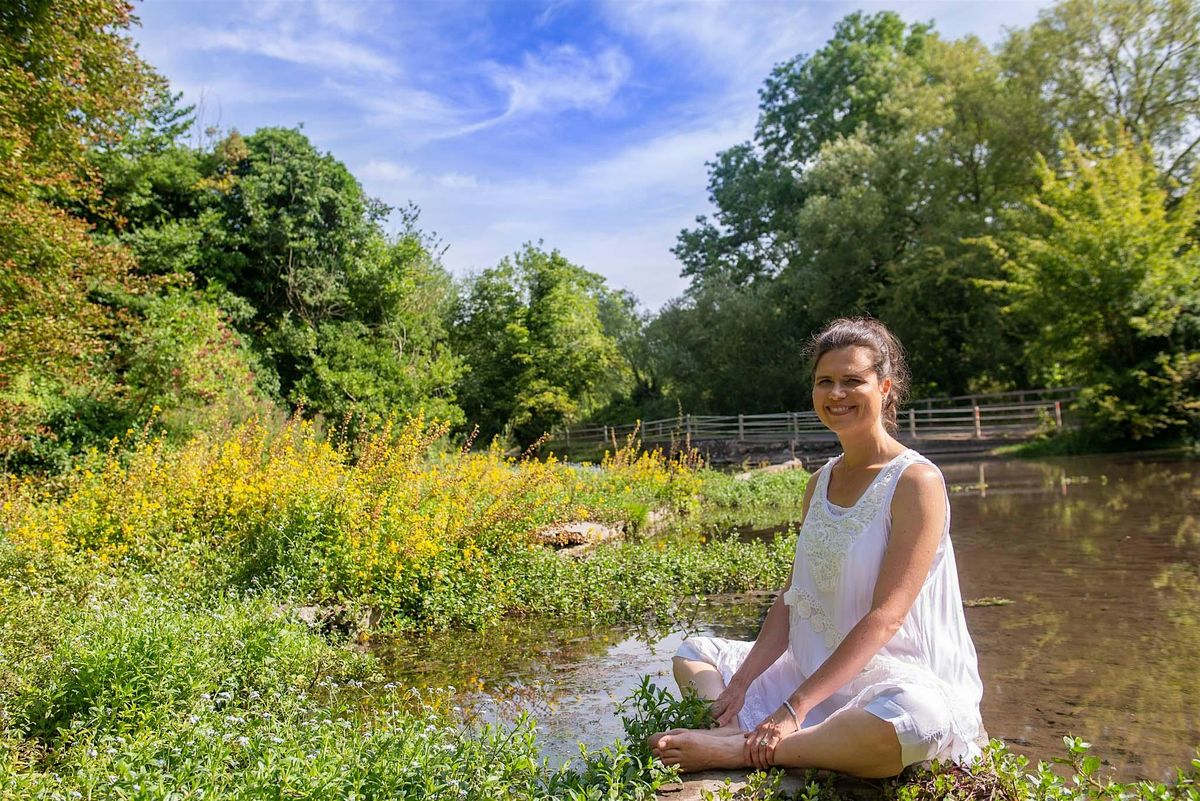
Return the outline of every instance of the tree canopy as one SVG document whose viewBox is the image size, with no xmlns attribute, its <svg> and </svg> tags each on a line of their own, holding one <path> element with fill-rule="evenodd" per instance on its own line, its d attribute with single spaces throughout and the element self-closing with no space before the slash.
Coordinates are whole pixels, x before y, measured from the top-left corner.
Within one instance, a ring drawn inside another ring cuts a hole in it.
<svg viewBox="0 0 1200 801">
<path fill-rule="evenodd" d="M 274 409 L 319 417 L 354 431 L 377 428 L 392 417 L 423 413 L 526 447 L 553 427 L 590 419 L 608 424 L 683 413 L 732 413 L 804 409 L 810 387 L 801 354 L 810 335 L 835 316 L 870 313 L 892 326 L 912 354 L 915 392 L 952 394 L 1052 383 L 1080 384 L 1086 420 L 1102 436 L 1142 439 L 1196 434 L 1200 421 L 1200 319 L 1195 172 L 1200 163 L 1200 7 L 1188 0 L 1061 0 L 990 50 L 973 37 L 953 40 L 891 12 L 846 15 L 824 46 L 779 63 L 764 80 L 754 135 L 716 154 L 708 169 L 712 212 L 680 232 L 674 250 L 690 286 L 656 314 L 557 250 L 534 244 L 459 281 L 443 269 L 438 240 L 418 229 L 416 208 L 393 209 L 367 196 L 349 168 L 294 128 L 215 132 L 194 138 L 194 113 L 137 55 L 126 33 L 135 20 L 127 2 L 18 0 L 0 9 L 0 445 L 8 469 L 52 468 L 151 419 L 168 435 L 185 434 Z"/>
</svg>

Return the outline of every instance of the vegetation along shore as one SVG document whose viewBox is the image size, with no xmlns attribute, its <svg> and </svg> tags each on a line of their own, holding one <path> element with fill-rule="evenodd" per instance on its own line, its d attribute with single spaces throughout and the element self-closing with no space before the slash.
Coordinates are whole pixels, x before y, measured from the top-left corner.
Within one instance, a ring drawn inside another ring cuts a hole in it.
<svg viewBox="0 0 1200 801">
<path fill-rule="evenodd" d="M 650 799 L 677 779 L 645 751 L 646 733 L 704 720 L 704 705 L 643 683 L 622 712 L 628 738 L 557 767 L 542 757 L 536 720 L 485 725 L 459 710 L 452 692 L 414 690 L 391 680 L 369 646 L 381 632 L 483 631 L 511 617 L 598 625 L 662 620 L 695 595 L 777 590 L 789 570 L 805 470 L 736 477 L 705 468 L 686 442 L 648 452 L 633 438 L 586 465 L 564 461 L 544 448 L 544 434 L 569 423 L 609 426 L 658 417 L 795 410 L 811 389 L 798 355 L 811 333 L 837 314 L 872 314 L 890 325 L 914 352 L 913 391 L 920 397 L 1078 386 L 1077 431 L 1042 450 L 1194 445 L 1200 435 L 1200 201 L 1200 6 L 1188 0 L 1061 0 L 992 47 L 886 11 L 846 15 L 825 45 L 780 63 L 764 80 L 754 133 L 714 155 L 708 181 L 715 214 L 680 232 L 674 251 L 690 286 L 656 313 L 552 246 L 530 244 L 469 276 L 452 276 L 439 260 L 446 244 L 421 227 L 416 207 L 394 209 L 367 195 L 349 168 L 298 128 L 209 129 L 134 46 L 135 7 L 121 0 L 18 0 L 0 9 L 0 799 Z M 1200 799 L 1200 759 L 1165 784 L 1109 782 L 1094 748 L 1068 737 L 1061 765 L 1031 765 L 996 741 L 977 767 L 932 766 L 883 783 L 850 783 L 831 775 L 752 775 L 742 798 Z M 584 520 L 624 534 L 571 556 L 546 532 Z M 780 534 L 738 538 L 735 527 L 777 525 Z"/>
</svg>

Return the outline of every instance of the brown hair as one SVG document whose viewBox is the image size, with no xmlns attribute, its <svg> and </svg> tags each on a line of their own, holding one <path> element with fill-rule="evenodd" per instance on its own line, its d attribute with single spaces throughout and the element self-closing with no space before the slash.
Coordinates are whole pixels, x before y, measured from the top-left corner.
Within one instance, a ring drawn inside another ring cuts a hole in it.
<svg viewBox="0 0 1200 801">
<path fill-rule="evenodd" d="M 805 352 L 811 363 L 810 374 L 814 374 L 817 364 L 822 356 L 831 351 L 854 346 L 867 347 L 875 353 L 874 369 L 879 380 L 891 378 L 892 386 L 883 403 L 881 413 L 884 424 L 888 431 L 894 433 L 898 430 L 897 413 L 906 398 L 909 385 L 909 372 L 901 344 L 892 332 L 883 324 L 875 319 L 863 317 L 835 319 L 810 340 Z"/>
</svg>

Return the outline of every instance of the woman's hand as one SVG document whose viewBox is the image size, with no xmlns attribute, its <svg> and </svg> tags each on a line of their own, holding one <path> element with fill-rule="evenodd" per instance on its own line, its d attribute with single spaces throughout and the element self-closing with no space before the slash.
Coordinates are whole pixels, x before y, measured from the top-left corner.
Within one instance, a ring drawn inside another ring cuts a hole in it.
<svg viewBox="0 0 1200 801">
<path fill-rule="evenodd" d="M 766 770 L 772 765 L 776 747 L 782 738 L 798 730 L 796 721 L 786 707 L 781 707 L 751 731 L 745 733 L 744 756 L 756 770 Z"/>
<path fill-rule="evenodd" d="M 734 680 L 728 685 L 713 702 L 711 706 L 711 713 L 716 722 L 718 727 L 737 726 L 737 716 L 744 704 L 745 700 L 746 689 Z"/>
</svg>

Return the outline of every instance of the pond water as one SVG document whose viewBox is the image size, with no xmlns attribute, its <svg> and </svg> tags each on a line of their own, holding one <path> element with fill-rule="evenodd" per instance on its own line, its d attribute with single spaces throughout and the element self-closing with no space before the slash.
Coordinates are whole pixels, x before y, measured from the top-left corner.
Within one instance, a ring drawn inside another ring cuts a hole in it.
<svg viewBox="0 0 1200 801">
<path fill-rule="evenodd" d="M 1001 460 L 944 462 L 941 466 L 952 489 L 952 529 L 965 599 L 1004 598 L 1011 604 L 967 608 L 967 620 L 976 642 L 985 689 L 983 715 L 988 732 L 1034 760 L 1063 755 L 1063 735 L 1083 736 L 1119 779 L 1169 779 L 1196 754 L 1200 734 L 1200 463 L 1159 456 L 1104 456 L 1031 461 Z M 484 633 L 387 644 L 380 652 L 396 677 L 419 686 L 456 686 L 465 704 L 483 719 L 509 719 L 524 709 L 536 718 L 547 755 L 558 761 L 577 754 L 577 741 L 599 747 L 623 736 L 614 705 L 631 694 L 645 674 L 671 688 L 670 657 L 687 632 L 752 639 L 771 594 L 703 599 L 654 630 L 575 628 L 549 629 L 524 622 L 509 623 Z"/>
</svg>

